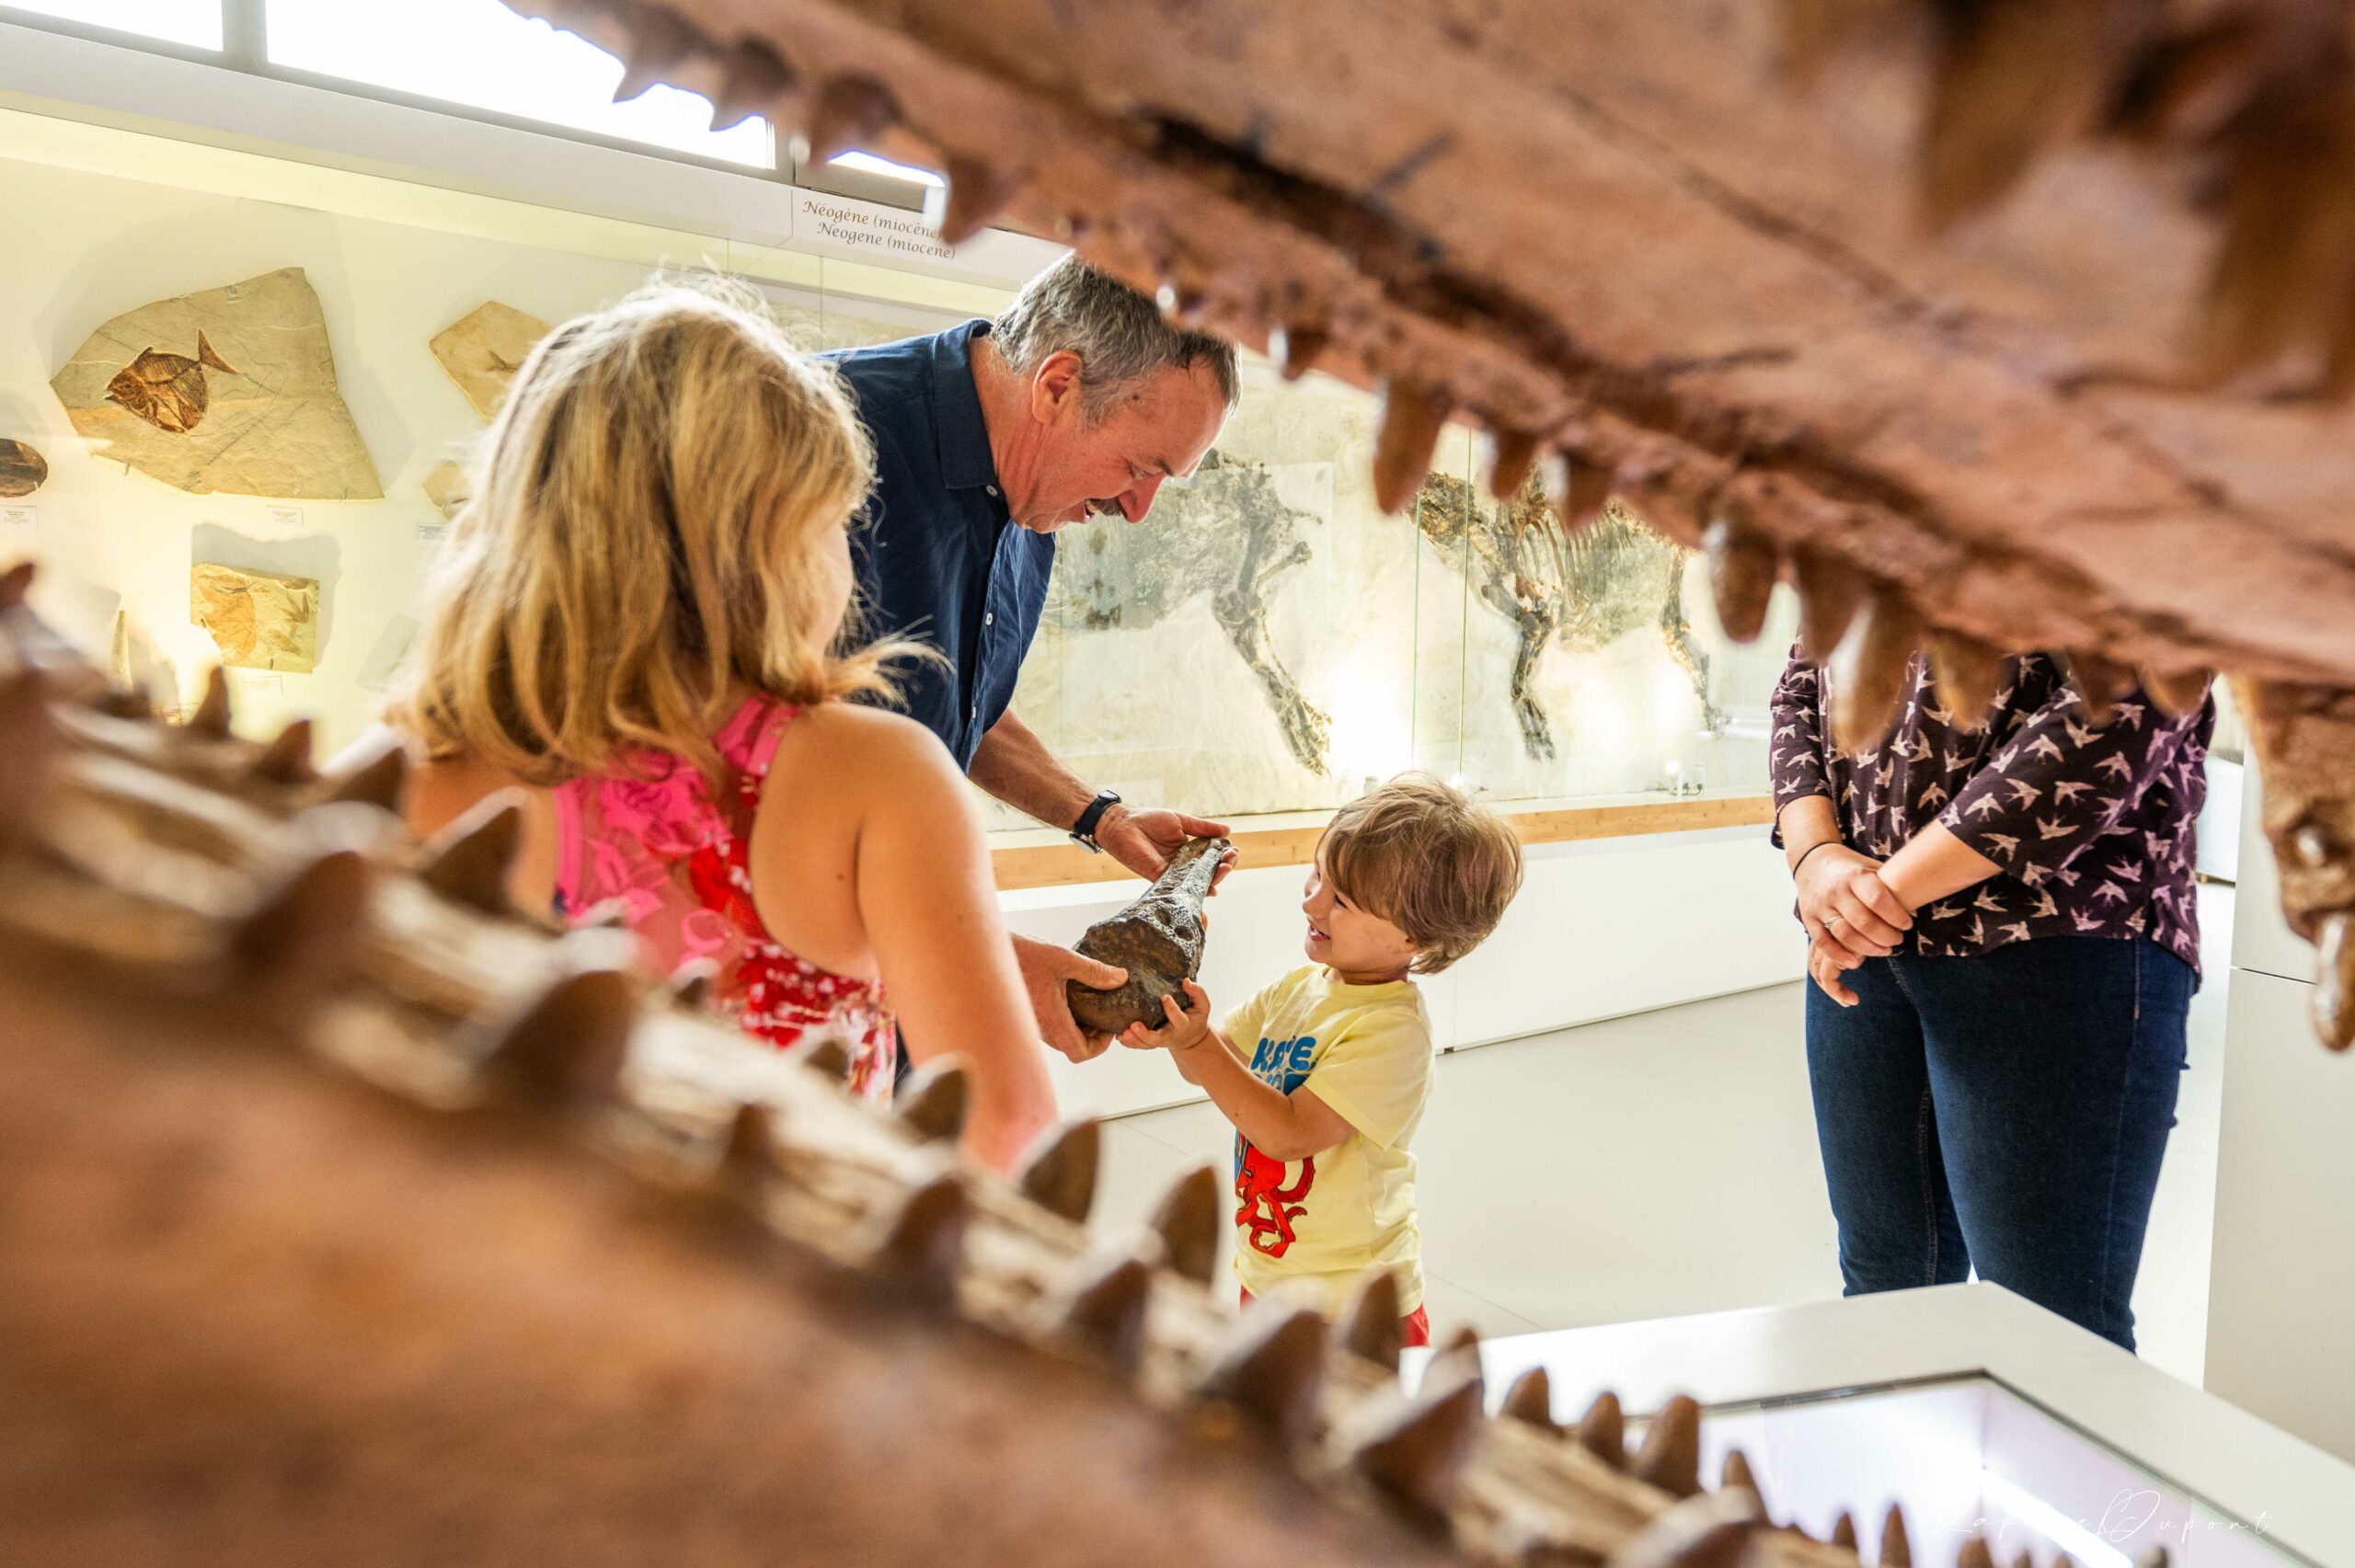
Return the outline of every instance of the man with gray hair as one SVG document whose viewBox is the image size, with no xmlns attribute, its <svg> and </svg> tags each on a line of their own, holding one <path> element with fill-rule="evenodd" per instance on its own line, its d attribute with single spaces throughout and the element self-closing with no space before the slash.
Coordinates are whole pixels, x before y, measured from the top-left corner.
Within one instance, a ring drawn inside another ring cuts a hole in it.
<svg viewBox="0 0 2355 1568">
<path fill-rule="evenodd" d="M 1034 279 L 994 323 L 977 319 L 939 334 L 833 355 L 876 442 L 878 480 L 857 543 L 864 635 L 918 637 L 939 649 L 948 662 L 902 671 L 907 712 L 938 736 L 974 782 L 989 794 L 1151 879 L 1189 837 L 1224 835 L 1223 825 L 1168 810 L 1133 807 L 1066 769 L 1008 705 L 1045 601 L 1058 529 L 1095 515 L 1144 519 L 1163 481 L 1190 475 L 1217 436 L 1239 392 L 1234 349 L 1215 338 L 1170 326 L 1151 300 L 1073 256 Z M 1044 1038 L 1076 1061 L 1097 1053 L 1107 1041 L 1084 1036 L 1068 1011 L 1064 981 L 1113 987 L 1124 975 L 1062 947 L 1016 937 L 1017 955 Z"/>
</svg>

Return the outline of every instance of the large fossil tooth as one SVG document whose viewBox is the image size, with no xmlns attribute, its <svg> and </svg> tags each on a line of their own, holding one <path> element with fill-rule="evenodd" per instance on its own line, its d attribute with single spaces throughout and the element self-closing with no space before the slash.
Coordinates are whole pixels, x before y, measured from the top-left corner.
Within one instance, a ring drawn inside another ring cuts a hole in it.
<svg viewBox="0 0 2355 1568">
<path fill-rule="evenodd" d="M 1854 1553 L 1857 1549 L 1857 1534 L 1854 1519 L 1851 1514 L 1844 1509 L 1835 1518 L 1828 1538 L 1829 1544 Z"/>
<path fill-rule="evenodd" d="M 1165 1265 L 1180 1276 L 1208 1287 L 1214 1282 L 1219 1242 L 1223 1226 L 1222 1185 L 1217 1173 L 1207 1164 L 1192 1170 L 1174 1183 L 1156 1206 L 1149 1224 L 1163 1244 Z"/>
<path fill-rule="evenodd" d="M 935 1059 L 914 1070 L 901 1090 L 894 1106 L 898 1118 L 924 1141 L 953 1141 L 961 1135 L 970 1107 L 971 1083 L 965 1058 L 952 1056 Z"/>
<path fill-rule="evenodd" d="M 631 981 L 618 970 L 591 969 L 563 977 L 495 1033 L 477 1059 L 484 1079 L 510 1096 L 528 1104 L 562 1104 L 601 1102 L 612 1095 L 626 1056 L 636 1007 Z"/>
<path fill-rule="evenodd" d="M 971 1207 L 970 1199 L 954 1173 L 942 1173 L 912 1191 L 882 1222 L 869 1258 L 869 1270 L 886 1282 L 931 1300 L 948 1300 L 954 1297 Z"/>
<path fill-rule="evenodd" d="M 96 710 L 113 717 L 142 722 L 152 721 L 155 716 L 155 702 L 143 691 L 131 687 L 110 687 L 93 700 L 92 705 Z"/>
<path fill-rule="evenodd" d="M 2312 86 L 2279 86 L 2254 97 L 2226 132 L 2226 212 L 2195 336 L 2195 373 L 2209 385 L 2266 361 L 2314 331 L 2317 323 L 2339 323 L 2348 277 L 2355 269 L 2355 182 L 2348 178 L 2355 150 L 2355 100 L 2343 71 L 2316 74 Z"/>
<path fill-rule="evenodd" d="M 2318 970 L 2312 1005 L 2314 1025 L 2322 1041 L 2332 1050 L 2344 1051 L 2355 1043 L 2355 910 L 2342 910 L 2322 917 L 2317 925 Z"/>
<path fill-rule="evenodd" d="M 2179 715 L 2198 706 L 2205 698 L 2213 678 L 2212 672 L 2205 670 L 2167 673 L 2146 668 L 2141 671 L 2141 684 L 2163 714 L 2171 717 Z"/>
<path fill-rule="evenodd" d="M 1752 1539 L 1766 1521 L 1755 1493 L 1738 1488 L 1695 1495 L 1657 1515 L 1611 1559 L 1611 1568 L 1734 1568 L 1747 1560 Z"/>
<path fill-rule="evenodd" d="M 355 802 L 373 806 L 397 816 L 401 814 L 406 798 L 408 769 L 407 751 L 397 737 L 388 732 L 379 738 L 374 754 L 330 781 L 326 798 L 339 802 Z"/>
<path fill-rule="evenodd" d="M 1135 1257 L 1117 1257 L 1089 1267 L 1060 1311 L 1058 1328 L 1064 1339 L 1124 1373 L 1135 1371 L 1143 1360 L 1152 1282 L 1151 1266 Z"/>
<path fill-rule="evenodd" d="M 1924 623 L 1899 589 L 1878 584 L 1833 655 L 1832 672 L 1832 717 L 1836 745 L 1852 754 L 1877 744 L 1888 732 L 1911 685 L 1913 661 L 1921 641 Z"/>
<path fill-rule="evenodd" d="M 1091 1207 L 1097 1185 L 1101 1146 L 1100 1124 L 1092 1118 L 1071 1122 L 1050 1131 L 1026 1161 L 1016 1182 L 1021 1194 L 1055 1215 L 1076 1223 L 1085 1223 Z"/>
<path fill-rule="evenodd" d="M 1941 629 L 1932 633 L 1929 653 L 1932 679 L 1938 699 L 1967 728 L 1982 727 L 2002 687 L 2006 658 L 2000 650 L 1961 634 Z"/>
<path fill-rule="evenodd" d="M 1880 1568 L 1912 1568 L 1913 1554 L 1901 1505 L 1892 1503 L 1886 1516 L 1878 1549 L 1878 1562 Z"/>
<path fill-rule="evenodd" d="M 1601 520 L 1610 501 L 1614 481 L 1609 468 L 1565 456 L 1558 488 L 1548 486 L 1554 497 L 1557 517 L 1566 538 L 1573 538 L 1591 527 Z"/>
<path fill-rule="evenodd" d="M 1489 482 L 1489 493 L 1497 499 L 1509 502 L 1519 496 L 1536 463 L 1540 451 L 1538 440 L 1533 432 L 1510 429 L 1498 430 L 1493 437 L 1493 454 Z"/>
<path fill-rule="evenodd" d="M 316 776 L 313 765 L 313 726 L 309 718 L 296 718 L 283 727 L 253 762 L 251 772 L 257 777 L 271 783 L 286 784 L 304 784 Z M 144 705 L 145 700 L 133 692 L 130 695 Z"/>
<path fill-rule="evenodd" d="M 1983 1536 L 1975 1533 L 1966 1538 L 1958 1552 L 1956 1568 L 1995 1568 L 1993 1553 Z"/>
<path fill-rule="evenodd" d="M 630 41 L 623 74 L 612 96 L 615 103 L 635 99 L 667 78 L 684 62 L 709 50 L 702 35 L 674 13 L 659 5 L 636 5 L 629 30 Z"/>
<path fill-rule="evenodd" d="M 1629 1470 L 1631 1475 L 1683 1499 L 1699 1493 L 1699 1407 L 1693 1399 L 1681 1395 L 1671 1399 L 1649 1422 Z"/>
<path fill-rule="evenodd" d="M 724 132 L 756 115 L 772 114 L 774 106 L 797 89 L 799 78 L 772 50 L 755 40 L 741 40 L 723 59 L 718 85 L 712 96 L 713 111 L 709 128 L 714 132 Z"/>
<path fill-rule="evenodd" d="M 840 154 L 863 147 L 900 119 L 897 102 L 881 84 L 863 74 L 845 74 L 829 78 L 821 85 L 811 110 L 808 139 L 810 162 L 825 163 Z"/>
<path fill-rule="evenodd" d="M 1991 203 L 2011 187 L 2040 154 L 2083 130 L 2104 105 L 2108 79 L 2108 0 L 1980 0 L 1968 6 L 1933 7 L 1937 35 L 1936 86 L 1920 145 L 1919 194 L 1924 224 L 1935 232 Z"/>
<path fill-rule="evenodd" d="M 1383 409 L 1373 464 L 1373 486 L 1375 501 L 1384 512 L 1401 513 L 1415 496 L 1429 473 L 1440 431 L 1451 409 L 1443 393 L 1412 381 L 1394 379 L 1384 384 Z"/>
<path fill-rule="evenodd" d="M 806 1039 L 788 1048 L 787 1058 L 823 1078 L 838 1084 L 847 1077 L 852 1064 L 849 1049 L 840 1036 L 832 1033 L 821 1033 L 813 1038 Z"/>
<path fill-rule="evenodd" d="M 692 1013 L 702 1013 L 709 1010 L 716 969 L 709 960 L 690 963 L 672 975 L 666 987 L 667 999 L 672 1006 Z"/>
<path fill-rule="evenodd" d="M 1560 1430 L 1552 1416 L 1550 1379 L 1543 1366 L 1527 1368 L 1514 1379 L 1506 1391 L 1499 1409 L 1505 1416 L 1539 1428 L 1551 1435 Z"/>
<path fill-rule="evenodd" d="M 1195 1387 L 1197 1395 L 1234 1405 L 1261 1424 L 1289 1448 L 1305 1443 L 1315 1433 L 1325 1374 L 1328 1328 L 1325 1320 L 1314 1310 L 1262 1301 L 1246 1312 Z"/>
<path fill-rule="evenodd" d="M 485 914 L 506 915 L 512 911 L 506 881 L 521 842 L 523 820 L 521 805 L 511 792 L 503 791 L 484 800 L 442 829 L 428 845 L 417 872 L 421 882 L 454 901 Z"/>
<path fill-rule="evenodd" d="M 1742 1450 L 1739 1448 L 1729 1448 L 1724 1458 L 1719 1483 L 1720 1489 L 1735 1487 L 1745 1488 L 1763 1496 L 1751 1465 Z"/>
<path fill-rule="evenodd" d="M 1804 548 L 1795 553 L 1791 562 L 1794 585 L 1800 601 L 1800 642 L 1802 657 L 1819 667 L 1826 665 L 1848 631 L 1851 621 L 1864 602 L 1870 585 L 1866 576 L 1838 556 L 1819 549 Z"/>
<path fill-rule="evenodd" d="M 36 564 L 28 560 L 19 562 L 0 573 L 0 610 L 16 609 L 23 604 L 36 573 Z"/>
<path fill-rule="evenodd" d="M 1352 1435 L 1348 1459 L 1350 1468 L 1425 1522 L 1442 1525 L 1484 1428 L 1481 1386 L 1476 1379 L 1440 1382 L 1429 1378 L 1414 1398 L 1396 1401 Z"/>
<path fill-rule="evenodd" d="M 1017 187 L 1014 180 L 980 160 L 952 154 L 946 161 L 947 195 L 939 235 L 944 244 L 958 246 L 983 230 L 1011 199 Z"/>
<path fill-rule="evenodd" d="M 2075 691 L 2077 710 L 2089 725 L 2097 727 L 2108 724 L 2114 715 L 2116 700 L 2131 684 L 2132 677 L 2125 668 L 2098 654 L 2080 651 L 2062 656 L 2060 662 Z"/>
<path fill-rule="evenodd" d="M 1780 567 L 1777 552 L 1770 542 L 1720 516 L 1709 524 L 1704 538 L 1716 608 L 1722 630 L 1736 643 L 1752 642 L 1762 631 Z"/>
<path fill-rule="evenodd" d="M 226 739 L 231 733 L 232 705 L 225 671 L 216 665 L 208 671 L 204 692 L 196 707 L 189 715 L 185 727 L 190 734 L 208 739 Z"/>
<path fill-rule="evenodd" d="M 1155 1031 L 1168 1026 L 1161 998 L 1174 994 L 1184 1005 L 1183 983 L 1199 973 L 1205 933 L 1201 911 L 1230 844 L 1228 840 L 1200 838 L 1183 844 L 1157 880 L 1125 909 L 1088 927 L 1074 946 L 1080 954 L 1127 971 L 1123 984 L 1107 990 L 1067 981 L 1066 995 L 1074 1019 L 1084 1030 L 1115 1036 L 1140 1021 Z"/>
<path fill-rule="evenodd" d="M 738 1104 L 718 1146 L 709 1179 L 714 1189 L 741 1197 L 752 1196 L 776 1169 L 775 1113 L 772 1106 L 755 1102 Z"/>
<path fill-rule="evenodd" d="M 1623 1409 L 1615 1394 L 1609 1391 L 1599 1392 L 1576 1426 L 1573 1436 L 1578 1445 L 1614 1470 L 1624 1470 L 1627 1465 Z"/>
<path fill-rule="evenodd" d="M 1348 1309 L 1340 1329 L 1340 1344 L 1352 1354 L 1395 1373 L 1399 1368 L 1404 1343 L 1400 1290 L 1396 1274 L 1388 1267 L 1377 1266 L 1367 1272 Z"/>
<path fill-rule="evenodd" d="M 312 859 L 244 917 L 230 936 L 230 953 L 238 968 L 247 975 L 323 990 L 342 980 L 357 968 L 367 935 L 371 875 L 362 854 L 343 848 Z"/>
<path fill-rule="evenodd" d="M 1457 1329 L 1443 1345 L 1437 1347 L 1424 1373 L 1426 1382 L 1434 1378 L 1450 1382 L 1466 1379 L 1482 1383 L 1484 1373 L 1479 1354 L 1480 1340 L 1476 1330 L 1467 1324 Z"/>
<path fill-rule="evenodd" d="M 1313 370 L 1331 342 L 1329 334 L 1321 328 L 1306 326 L 1296 326 L 1283 329 L 1281 351 L 1276 357 L 1280 360 L 1282 378 L 1289 383 L 1297 381 Z"/>
</svg>

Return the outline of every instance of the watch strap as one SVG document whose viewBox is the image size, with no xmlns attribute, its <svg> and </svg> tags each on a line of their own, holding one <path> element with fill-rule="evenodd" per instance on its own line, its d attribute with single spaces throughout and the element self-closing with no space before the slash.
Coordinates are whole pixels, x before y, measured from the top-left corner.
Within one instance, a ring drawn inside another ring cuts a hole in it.
<svg viewBox="0 0 2355 1568">
<path fill-rule="evenodd" d="M 1095 836 L 1102 818 L 1112 805 L 1120 803 L 1120 797 L 1117 793 L 1107 790 L 1099 792 L 1083 811 L 1071 830 L 1070 836 L 1093 853 L 1102 853 Z"/>
</svg>

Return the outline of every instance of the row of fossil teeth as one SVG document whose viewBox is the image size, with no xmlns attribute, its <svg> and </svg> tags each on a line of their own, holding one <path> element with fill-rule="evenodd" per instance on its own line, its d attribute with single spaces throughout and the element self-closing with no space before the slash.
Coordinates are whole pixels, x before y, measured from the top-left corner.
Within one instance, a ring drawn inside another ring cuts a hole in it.
<svg viewBox="0 0 2355 1568">
<path fill-rule="evenodd" d="M 2342 397 L 2355 386 L 2355 225 L 2349 222 L 2355 156 L 2355 40 L 2338 0 L 2292 0 L 2287 4 L 2172 6 L 2129 0 L 1778 0 L 1781 54 L 1793 77 L 1804 86 L 1844 46 L 1908 11 L 1927 24 L 1931 83 L 1917 148 L 1917 204 L 1926 226 L 1937 230 L 1996 202 L 2044 155 L 2079 137 L 2107 136 L 2192 157 L 2220 193 L 2222 235 L 2192 338 L 2192 374 L 2210 384 L 2297 349 L 2319 360 L 2314 390 Z"/>
<path fill-rule="evenodd" d="M 1387 1389 L 1399 1358 L 1396 1281 L 1377 1272 L 1340 1325 L 1276 1303 L 1223 1328 L 1209 1297 L 1225 1197 L 1207 1167 L 1178 1181 L 1155 1210 L 1142 1251 L 1090 1257 L 1080 1224 L 1094 1202 L 1101 1132 L 1092 1121 L 1056 1128 L 1005 1187 L 948 1156 L 971 1098 L 963 1068 L 946 1061 L 924 1069 L 884 1124 L 837 1091 L 847 1059 L 838 1041 L 817 1039 L 793 1054 L 811 1090 L 687 1116 L 678 1095 L 649 1097 L 644 1059 L 656 1035 L 698 1030 L 746 1049 L 722 1024 L 648 1004 L 644 987 L 597 961 L 594 945 L 533 931 L 507 909 L 500 889 L 514 824 L 503 807 L 456 825 L 412 864 L 383 844 L 314 853 L 281 876 L 270 841 L 302 840 L 308 822 L 357 807 L 333 800 L 280 814 L 253 802 L 232 764 L 276 750 L 204 730 L 83 722 L 96 708 L 57 706 L 70 761 L 88 758 L 71 799 L 84 805 L 142 780 L 121 803 L 123 819 L 148 830 L 158 867 L 190 861 L 244 869 L 256 891 L 242 912 L 200 899 L 176 912 L 221 926 L 215 990 L 237 991 L 264 971 L 298 971 L 305 983 L 292 994 L 324 1051 L 398 1092 L 419 1083 L 435 1104 L 494 1100 L 554 1115 L 620 1151 L 652 1150 L 677 1179 L 766 1217 L 779 1232 L 898 1291 L 1088 1359 L 1199 1413 L 1195 1425 L 1262 1434 L 1310 1477 L 1378 1495 L 1413 1522 L 1461 1527 L 1460 1500 L 1489 1430 L 1475 1360 L 1437 1369 L 1412 1397 Z M 1719 1539 L 1645 1486 L 1684 1499 L 1697 1494 L 1698 1409 L 1684 1400 L 1662 1413 L 1635 1456 L 1611 1454 L 1648 1524 L 1623 1540 L 1629 1562 L 1693 1562 L 1679 1543 Z M 452 956 L 500 932 L 548 961 L 520 966 L 503 990 L 496 974 L 434 990 L 402 989 L 417 960 L 387 967 L 385 949 L 432 938 Z M 327 1037 L 364 1020 L 436 1067 L 423 1075 L 368 1069 Z M 169 889 L 94 901 L 102 881 L 75 902 L 82 920 L 112 928 L 167 907 Z M 1007 1226 L 1046 1244 L 1036 1282 L 1010 1291 L 1000 1280 L 1004 1242 L 982 1243 Z M 61 842 L 82 820 L 60 812 L 42 818 L 43 863 L 75 864 Z M 33 897 L 19 857 L 0 916 L 21 928 Z M 1175 1347 L 1182 1385 L 1158 1392 L 1146 1361 Z M 403 885 L 441 914 L 424 925 L 392 908 Z M 1602 1454 L 1600 1416 L 1556 1453 Z M 126 763 L 144 748 L 180 771 Z M 191 970 L 169 978 L 172 994 L 194 994 Z M 313 800 L 334 787 L 314 779 L 299 794 Z"/>
</svg>

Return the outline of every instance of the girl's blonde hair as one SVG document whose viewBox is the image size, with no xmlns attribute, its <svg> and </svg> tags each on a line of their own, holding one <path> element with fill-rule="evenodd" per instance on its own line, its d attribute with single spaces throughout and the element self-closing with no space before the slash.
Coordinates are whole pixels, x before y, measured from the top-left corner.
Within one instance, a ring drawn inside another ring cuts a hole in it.
<svg viewBox="0 0 2355 1568">
<path fill-rule="evenodd" d="M 633 747 L 682 755 L 716 778 L 720 765 L 710 742 L 733 687 L 752 687 L 799 704 L 890 690 L 884 662 L 924 650 L 900 642 L 839 654 L 828 640 L 840 583 L 827 546 L 863 501 L 873 479 L 873 447 L 833 368 L 797 352 L 749 290 L 699 279 L 694 286 L 659 280 L 609 308 L 558 326 L 526 358 L 491 426 L 434 583 L 431 611 L 386 716 L 442 756 L 467 753 L 535 785 L 609 770 Z"/>
</svg>

